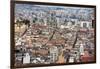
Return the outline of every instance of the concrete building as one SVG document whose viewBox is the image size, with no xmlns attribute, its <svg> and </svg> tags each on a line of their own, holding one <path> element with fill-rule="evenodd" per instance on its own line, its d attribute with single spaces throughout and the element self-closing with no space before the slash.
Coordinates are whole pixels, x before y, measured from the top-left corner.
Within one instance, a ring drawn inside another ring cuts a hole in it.
<svg viewBox="0 0 100 69">
<path fill-rule="evenodd" d="M 50 57 L 50 62 L 53 63 L 57 60 L 58 56 L 58 48 L 54 46 L 50 48 L 50 55 L 51 59 Z"/>
<path fill-rule="evenodd" d="M 91 29 L 92 27 L 92 21 L 80 21 L 80 27 L 85 28 Z"/>
<path fill-rule="evenodd" d="M 30 57 L 29 53 L 26 53 L 24 58 L 23 59 L 23 64 L 26 63 L 30 63 Z"/>
</svg>

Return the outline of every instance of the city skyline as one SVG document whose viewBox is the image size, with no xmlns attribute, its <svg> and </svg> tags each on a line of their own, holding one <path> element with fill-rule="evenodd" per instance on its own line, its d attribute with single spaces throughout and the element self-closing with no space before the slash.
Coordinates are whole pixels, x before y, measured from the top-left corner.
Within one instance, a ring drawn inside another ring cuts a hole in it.
<svg viewBox="0 0 100 69">
<path fill-rule="evenodd" d="M 43 16 L 46 17 L 45 15 L 49 15 L 48 12 L 52 11 L 57 12 L 53 15 L 58 16 L 62 16 L 66 18 L 74 17 L 72 18 L 76 19 L 83 18 L 87 21 L 87 20 L 94 19 L 94 8 L 89 8 L 75 7 L 71 7 L 67 6 L 69 7 L 65 6 L 66 7 L 62 6 L 57 6 L 43 5 L 37 5 L 23 4 L 15 4 L 15 17 L 19 16 L 23 16 L 27 18 L 29 16 L 31 16 L 35 14 L 36 16 L 39 11 L 40 14 L 42 11 L 44 15 Z M 61 12 L 63 13 L 60 13 Z M 27 15 L 24 15 L 25 14 Z"/>
<path fill-rule="evenodd" d="M 94 42 L 95 44 L 95 37 L 94 39 L 95 33 L 95 13 L 94 8 L 78 7 L 61 6 L 45 5 L 26 4 L 15 4 L 15 8 L 14 11 L 15 15 L 14 25 L 15 30 L 14 28 L 15 35 L 14 33 L 15 47 L 15 66 L 18 66 L 26 64 L 48 64 L 53 64 L 51 63 L 57 64 L 61 64 L 66 63 L 64 64 L 71 63 L 78 63 L 91 62 L 95 61 L 95 47 Z"/>
</svg>

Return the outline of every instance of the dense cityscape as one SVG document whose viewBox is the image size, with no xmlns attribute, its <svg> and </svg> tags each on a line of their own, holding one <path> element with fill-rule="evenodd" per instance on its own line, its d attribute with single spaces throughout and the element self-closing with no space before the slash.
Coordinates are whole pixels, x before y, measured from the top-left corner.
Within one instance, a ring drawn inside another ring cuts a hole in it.
<svg viewBox="0 0 100 69">
<path fill-rule="evenodd" d="M 40 5 L 38 5 L 20 4 L 16 4 L 15 7 L 15 21 L 14 19 L 15 25 L 15 65 L 28 64 L 32 63 L 35 64 L 49 64 L 53 63 L 57 64 L 62 63 L 72 63 L 87 62 L 91 62 L 95 60 L 95 54 L 94 49 L 95 51 L 94 38 L 95 35 L 94 32 L 95 23 L 94 18 L 94 9 L 92 8 L 73 7 L 56 6 Z"/>
</svg>

